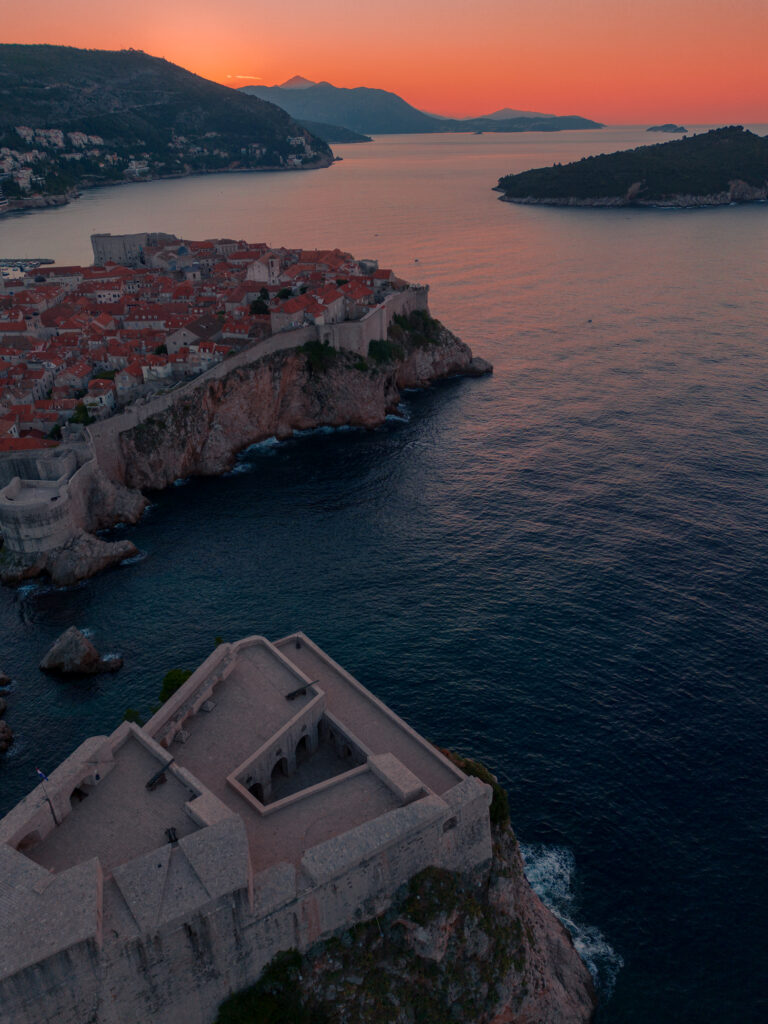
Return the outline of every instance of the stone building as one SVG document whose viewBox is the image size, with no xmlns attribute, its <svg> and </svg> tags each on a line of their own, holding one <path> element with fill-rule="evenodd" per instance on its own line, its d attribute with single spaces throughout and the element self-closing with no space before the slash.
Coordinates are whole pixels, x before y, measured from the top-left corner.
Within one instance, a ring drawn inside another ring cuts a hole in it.
<svg viewBox="0 0 768 1024">
<path fill-rule="evenodd" d="M 306 950 L 320 939 L 385 911 L 397 889 L 430 864 L 460 871 L 487 864 L 491 857 L 488 786 L 462 773 L 302 633 L 271 643 L 259 636 L 219 646 L 143 728 L 124 721 L 111 735 L 88 739 L 0 822 L 0 1021 L 4 1024 L 123 1024 L 151 1020 L 157 1024 L 209 1024 L 226 995 L 253 983 L 276 952 L 292 948 Z"/>
</svg>

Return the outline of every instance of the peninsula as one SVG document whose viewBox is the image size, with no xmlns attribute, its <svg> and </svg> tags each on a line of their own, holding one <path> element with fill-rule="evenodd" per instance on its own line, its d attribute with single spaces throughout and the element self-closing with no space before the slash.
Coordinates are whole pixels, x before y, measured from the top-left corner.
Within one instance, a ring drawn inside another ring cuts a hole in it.
<svg viewBox="0 0 768 1024">
<path fill-rule="evenodd" d="M 738 126 L 729 126 L 686 138 L 609 154 L 588 157 L 574 163 L 530 170 L 500 178 L 497 187 L 503 201 L 532 204 L 611 207 L 632 206 L 701 207 L 722 205 L 737 202 L 764 201 L 768 196 L 768 140 Z"/>
<path fill-rule="evenodd" d="M 184 241 L 162 232 L 92 236 L 95 267 L 31 266 L 4 280 L 0 297 L 0 528 L 5 544 L 0 556 L 0 577 L 9 584 L 46 572 L 57 584 L 69 584 L 137 553 L 131 542 L 107 543 L 93 533 L 118 522 L 136 522 L 147 503 L 140 489 L 160 489 L 189 474 L 217 474 L 231 467 L 238 451 L 259 440 L 325 425 L 377 426 L 397 407 L 402 387 L 422 387 L 439 378 L 457 374 L 480 375 L 492 368 L 429 314 L 428 286 L 408 283 L 373 259 L 357 259 L 342 250 L 288 249 L 230 239 Z"/>
<path fill-rule="evenodd" d="M 111 1024 L 138 1020 L 166 1024 L 262 1019 L 247 1009 L 265 995 L 247 991 L 265 971 L 273 1005 L 278 991 L 279 1020 L 298 1020 L 302 997 L 316 1020 L 370 1024 L 535 1020 L 544 1024 L 587 1024 L 597 1002 L 591 980 L 564 927 L 546 910 L 525 879 L 504 792 L 483 766 L 441 751 L 426 741 L 301 632 L 272 643 L 260 636 L 220 645 L 143 726 L 125 720 L 111 735 L 88 738 L 0 822 L 0 1023 L 7 1024 Z"/>
<path fill-rule="evenodd" d="M 166 61 L 135 50 L 103 51 L 60 46 L 0 44 L 0 213 L 65 203 L 84 187 L 226 171 L 309 169 L 330 166 L 333 157 L 328 145 L 275 106 L 204 79 Z"/>
</svg>

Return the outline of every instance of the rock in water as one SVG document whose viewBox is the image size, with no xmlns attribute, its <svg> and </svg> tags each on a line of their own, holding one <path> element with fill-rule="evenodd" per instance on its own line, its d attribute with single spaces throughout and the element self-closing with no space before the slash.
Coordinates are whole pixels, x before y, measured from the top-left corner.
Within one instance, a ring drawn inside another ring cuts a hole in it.
<svg viewBox="0 0 768 1024">
<path fill-rule="evenodd" d="M 138 554 L 138 549 L 130 541 L 108 542 L 80 530 L 67 545 L 53 553 L 49 559 L 47 568 L 53 583 L 60 586 L 71 585 L 123 560 Z"/>
<path fill-rule="evenodd" d="M 107 671 L 117 671 L 122 665 L 122 657 L 103 659 L 97 649 L 81 631 L 72 625 L 56 641 L 40 663 L 40 669 L 67 674 L 94 674 Z"/>
<path fill-rule="evenodd" d="M 4 697 L 0 696 L 0 717 L 4 714 L 7 708 L 7 702 Z"/>
<path fill-rule="evenodd" d="M 13 741 L 13 734 L 10 728 L 5 721 L 0 720 L 0 753 L 4 753 L 11 745 Z"/>
<path fill-rule="evenodd" d="M 0 688 L 8 686 L 11 682 L 11 678 L 5 674 L 0 670 Z"/>
</svg>

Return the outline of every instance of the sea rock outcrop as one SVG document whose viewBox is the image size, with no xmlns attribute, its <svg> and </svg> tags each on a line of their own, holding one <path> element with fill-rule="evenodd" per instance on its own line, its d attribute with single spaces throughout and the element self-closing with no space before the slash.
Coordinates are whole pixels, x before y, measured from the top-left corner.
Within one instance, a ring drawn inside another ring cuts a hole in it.
<svg viewBox="0 0 768 1024">
<path fill-rule="evenodd" d="M 11 684 L 11 678 L 0 670 L 0 687 L 5 687 Z"/>
<path fill-rule="evenodd" d="M 105 541 L 82 530 L 76 530 L 65 546 L 33 558 L 4 551 L 0 564 L 0 582 L 9 585 L 16 585 L 46 573 L 57 587 L 71 585 L 138 554 L 138 550 L 132 542 L 126 540 L 114 542 Z"/>
<path fill-rule="evenodd" d="M 123 664 L 122 658 L 116 657 L 103 658 L 88 637 L 72 625 L 57 639 L 40 663 L 40 668 L 46 671 L 67 674 L 92 674 L 117 671 Z"/>
<path fill-rule="evenodd" d="M 108 542 L 80 530 L 66 546 L 52 553 L 47 560 L 46 569 L 54 584 L 63 586 L 70 585 L 138 554 L 138 550 L 134 544 L 127 540 Z"/>
</svg>

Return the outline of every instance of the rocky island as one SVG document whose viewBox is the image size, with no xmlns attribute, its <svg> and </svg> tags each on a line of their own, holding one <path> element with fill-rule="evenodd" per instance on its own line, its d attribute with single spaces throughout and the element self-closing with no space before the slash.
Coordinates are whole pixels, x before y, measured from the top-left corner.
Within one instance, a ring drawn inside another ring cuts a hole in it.
<svg viewBox="0 0 768 1024">
<path fill-rule="evenodd" d="M 372 259 L 358 260 L 341 250 L 292 250 L 228 239 L 182 241 L 170 235 L 146 232 L 123 236 L 93 235 L 96 268 L 37 267 L 7 286 L 6 321 L 0 320 L 0 359 L 12 360 L 13 373 L 0 393 L 0 577 L 8 584 L 45 573 L 57 584 L 69 584 L 138 554 L 131 541 L 108 541 L 93 534 L 119 522 L 136 522 L 148 502 L 141 490 L 164 488 L 180 477 L 218 474 L 232 467 L 237 452 L 257 441 L 323 426 L 375 427 L 397 408 L 403 388 L 421 388 L 444 376 L 486 374 L 492 367 L 429 314 L 428 286 L 408 283 Z"/>
<path fill-rule="evenodd" d="M 688 130 L 684 127 L 673 123 L 663 123 L 665 124 L 651 126 L 646 129 L 647 132 L 675 134 L 687 134 Z"/>
<path fill-rule="evenodd" d="M 618 207 L 627 206 L 698 207 L 715 206 L 738 202 L 764 201 L 768 196 L 768 140 L 738 126 L 729 126 L 686 138 L 604 155 L 588 157 L 576 162 L 531 170 L 501 178 L 496 188 L 504 202 L 573 206 Z"/>
<path fill-rule="evenodd" d="M 135 50 L 103 51 L 60 46 L 0 44 L 0 213 L 66 203 L 82 189 L 94 186 L 227 171 L 307 169 L 330 166 L 333 156 L 327 144 L 274 105 L 204 79 L 166 61 Z"/>
</svg>

